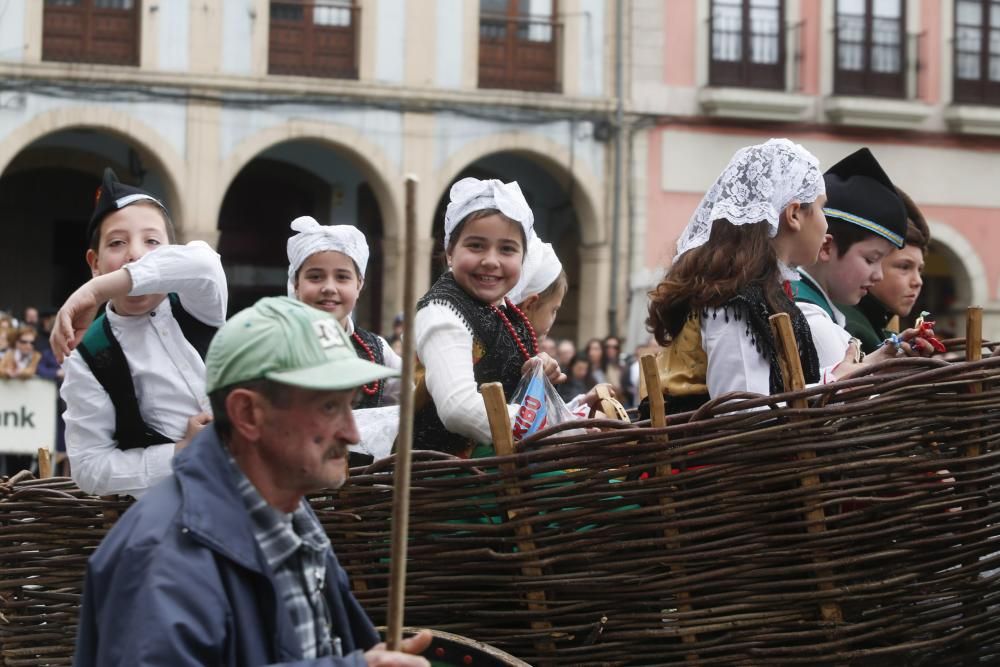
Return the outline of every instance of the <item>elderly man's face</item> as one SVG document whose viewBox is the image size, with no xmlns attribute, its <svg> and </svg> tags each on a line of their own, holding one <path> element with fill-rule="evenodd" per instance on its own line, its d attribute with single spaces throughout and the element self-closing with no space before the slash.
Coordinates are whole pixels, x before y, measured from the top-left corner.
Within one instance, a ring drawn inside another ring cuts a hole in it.
<svg viewBox="0 0 1000 667">
<path fill-rule="evenodd" d="M 325 488 L 338 488 L 347 480 L 348 445 L 358 442 L 359 436 L 351 408 L 356 390 L 340 391 L 317 391 L 288 386 L 287 393 L 280 402 L 283 407 L 270 403 L 265 397 L 261 402 L 264 412 L 257 446 L 261 456 L 276 484 L 285 489 L 305 493 Z"/>
</svg>

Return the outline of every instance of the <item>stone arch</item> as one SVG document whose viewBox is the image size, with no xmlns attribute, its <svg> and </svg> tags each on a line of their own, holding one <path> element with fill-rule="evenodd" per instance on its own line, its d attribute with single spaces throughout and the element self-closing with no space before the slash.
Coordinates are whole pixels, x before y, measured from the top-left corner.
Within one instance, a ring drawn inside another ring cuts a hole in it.
<svg viewBox="0 0 1000 667">
<path fill-rule="evenodd" d="M 277 126 L 260 131 L 243 140 L 223 159 L 214 211 L 217 220 L 227 191 L 243 168 L 269 148 L 288 141 L 304 141 L 315 142 L 344 155 L 359 171 L 370 184 L 380 205 L 386 237 L 394 237 L 401 234 L 402 214 L 402 183 L 396 183 L 392 176 L 399 171 L 393 166 L 380 148 L 366 139 L 355 130 L 338 124 L 298 119 Z"/>
<path fill-rule="evenodd" d="M 558 180 L 572 179 L 574 183 L 572 202 L 577 213 L 583 244 L 588 247 L 608 242 L 610 236 L 609 231 L 601 222 L 603 201 L 601 195 L 603 190 L 597 178 L 577 160 L 573 160 L 565 147 L 543 136 L 526 132 L 506 132 L 491 135 L 470 143 L 449 156 L 441 168 L 436 170 L 438 180 L 430 191 L 437 193 L 435 197 L 425 197 L 421 202 L 421 220 L 427 220 L 432 216 L 437 199 L 461 171 L 478 160 L 493 154 L 507 152 L 520 155 L 537 163 L 550 172 Z"/>
<path fill-rule="evenodd" d="M 4 172 L 17 155 L 41 138 L 62 131 L 77 129 L 94 129 L 108 134 L 136 147 L 144 161 L 155 166 L 163 178 L 167 202 L 179 233 L 183 236 L 185 228 L 185 206 L 179 195 L 186 171 L 182 157 L 164 137 L 151 127 L 130 114 L 103 107 L 85 107 L 58 108 L 41 114 L 15 129 L 0 140 L 0 175 Z"/>
<path fill-rule="evenodd" d="M 534 163 L 547 172 L 569 193 L 578 228 L 580 244 L 576 258 L 579 281 L 575 288 L 572 280 L 568 303 L 575 302 L 575 316 L 566 324 L 578 341 L 607 333 L 606 323 L 610 294 L 607 288 L 611 281 L 611 234 L 604 208 L 604 186 L 600 179 L 579 159 L 574 159 L 567 148 L 542 135 L 531 132 L 517 131 L 494 134 L 469 143 L 450 155 L 436 171 L 437 181 L 429 191 L 438 195 L 421 199 L 419 219 L 433 224 L 434 206 L 441 196 L 447 197 L 447 188 L 460 173 L 474 163 L 498 154 L 513 155 Z"/>
<path fill-rule="evenodd" d="M 928 221 L 931 233 L 932 243 L 937 243 L 945 249 L 947 257 L 952 265 L 960 268 L 965 275 L 954 276 L 957 295 L 957 302 L 965 306 L 986 306 L 989 301 L 987 274 L 985 265 L 973 245 L 958 231 L 946 223 L 935 221 Z"/>
</svg>

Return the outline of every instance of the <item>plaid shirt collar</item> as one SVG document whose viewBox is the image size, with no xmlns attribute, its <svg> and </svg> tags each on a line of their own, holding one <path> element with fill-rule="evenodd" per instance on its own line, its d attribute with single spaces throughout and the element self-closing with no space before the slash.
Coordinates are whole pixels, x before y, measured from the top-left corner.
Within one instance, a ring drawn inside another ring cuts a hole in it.
<svg viewBox="0 0 1000 667">
<path fill-rule="evenodd" d="M 307 501 L 303 498 L 296 509 L 290 514 L 282 512 L 268 503 L 260 494 L 236 463 L 230 455 L 234 480 L 250 515 L 254 534 L 271 569 L 277 571 L 301 546 L 319 555 L 332 547 L 322 527 L 308 508 Z"/>
</svg>

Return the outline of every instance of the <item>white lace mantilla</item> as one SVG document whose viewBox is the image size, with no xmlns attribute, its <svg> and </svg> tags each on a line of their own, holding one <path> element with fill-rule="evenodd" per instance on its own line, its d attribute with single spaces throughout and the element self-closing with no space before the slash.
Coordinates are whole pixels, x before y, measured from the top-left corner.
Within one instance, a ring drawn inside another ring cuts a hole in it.
<svg viewBox="0 0 1000 667">
<path fill-rule="evenodd" d="M 765 143 L 742 148 L 733 157 L 725 169 L 706 194 L 678 240 L 676 257 L 709 241 L 713 221 L 725 220 L 734 225 L 754 224 L 767 220 L 772 238 L 777 234 L 781 211 L 791 202 L 811 203 L 826 191 L 818 160 L 802 146 L 787 139 L 771 139 Z"/>
</svg>

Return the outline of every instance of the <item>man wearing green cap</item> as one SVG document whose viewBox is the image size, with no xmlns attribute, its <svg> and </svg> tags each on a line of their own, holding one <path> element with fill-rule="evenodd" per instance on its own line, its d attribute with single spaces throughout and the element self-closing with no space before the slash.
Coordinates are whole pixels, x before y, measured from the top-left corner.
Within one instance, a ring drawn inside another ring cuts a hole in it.
<svg viewBox="0 0 1000 667">
<path fill-rule="evenodd" d="M 387 652 L 352 593 L 320 524 L 303 496 L 310 491 L 341 486 L 347 478 L 347 446 L 359 438 L 350 407 L 360 385 L 397 374 L 394 370 L 358 358 L 341 326 L 328 314 L 286 297 L 267 298 L 231 318 L 213 339 L 206 358 L 206 388 L 214 413 L 213 427 L 204 429 L 174 460 L 174 474 L 145 495 L 117 523 L 88 562 L 74 665 L 309 665 L 428 665 L 418 654 L 430 643 L 429 632 L 405 641 L 402 652 Z"/>
</svg>

